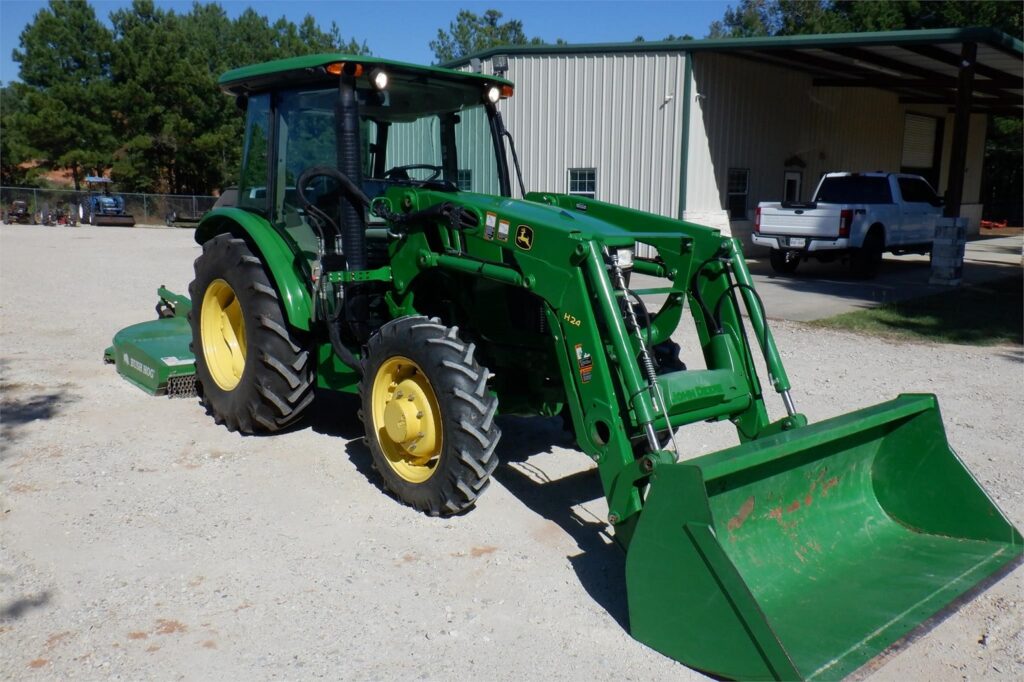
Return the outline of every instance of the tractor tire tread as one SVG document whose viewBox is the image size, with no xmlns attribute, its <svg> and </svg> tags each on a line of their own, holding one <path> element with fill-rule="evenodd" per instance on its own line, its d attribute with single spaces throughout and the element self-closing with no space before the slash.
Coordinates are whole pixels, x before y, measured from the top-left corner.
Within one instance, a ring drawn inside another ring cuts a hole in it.
<svg viewBox="0 0 1024 682">
<path fill-rule="evenodd" d="M 465 350 L 465 346 L 459 343 L 446 338 L 440 339 L 428 339 L 426 343 L 434 345 L 445 345 L 452 348 L 461 354 Z"/>
<path fill-rule="evenodd" d="M 276 334 L 289 345 L 290 350 L 294 353 L 300 353 L 301 347 L 295 343 L 290 333 L 284 325 L 277 322 L 262 314 L 259 319 L 260 325 L 270 331 Z"/>
<path fill-rule="evenodd" d="M 262 362 L 270 368 L 277 372 L 288 384 L 289 388 L 293 390 L 298 387 L 303 383 L 300 377 L 293 371 L 288 368 L 278 359 L 264 352 L 261 357 Z"/>
<path fill-rule="evenodd" d="M 252 282 L 251 285 L 252 289 L 256 292 L 269 296 L 275 300 L 279 300 L 276 291 L 271 286 L 263 284 L 259 282 Z"/>
<path fill-rule="evenodd" d="M 189 288 L 194 306 L 188 317 L 193 331 L 192 350 L 196 357 L 197 389 L 204 406 L 218 424 L 222 424 L 232 431 L 269 433 L 281 430 L 299 420 L 313 402 L 315 379 L 308 343 L 301 332 L 288 328 L 279 296 L 261 259 L 245 240 L 222 233 L 204 243 L 202 255 L 193 263 L 196 275 Z M 230 391 L 223 390 L 213 381 L 203 359 L 199 319 L 204 294 L 209 283 L 222 278 L 230 284 L 241 304 L 247 330 L 245 367 L 237 385 Z"/>
<path fill-rule="evenodd" d="M 362 380 L 359 389 L 362 402 L 360 413 L 366 432 L 365 440 L 371 451 L 373 466 L 383 478 L 384 487 L 401 501 L 431 516 L 458 514 L 471 508 L 488 485 L 490 476 L 498 465 L 496 450 L 500 437 L 500 430 L 494 419 L 498 407 L 497 398 L 487 390 L 488 371 L 474 360 L 475 345 L 459 339 L 458 328 L 445 326 L 438 319 L 416 316 L 396 319 L 386 324 L 369 340 Z M 430 381 L 441 410 L 443 445 L 434 473 L 423 483 L 411 483 L 398 476 L 390 466 L 377 441 L 370 399 L 376 368 L 388 358 L 397 355 L 407 356 L 421 366 Z"/>
<path fill-rule="evenodd" d="M 486 404 L 478 397 L 459 388 L 454 389 L 455 396 L 472 404 L 482 414 L 487 408 Z"/>
<path fill-rule="evenodd" d="M 455 362 L 446 360 L 441 364 L 450 369 L 460 372 L 468 377 L 472 381 L 477 381 L 480 377 L 479 373 L 473 371 L 471 368 L 466 366 L 460 362 Z"/>
</svg>

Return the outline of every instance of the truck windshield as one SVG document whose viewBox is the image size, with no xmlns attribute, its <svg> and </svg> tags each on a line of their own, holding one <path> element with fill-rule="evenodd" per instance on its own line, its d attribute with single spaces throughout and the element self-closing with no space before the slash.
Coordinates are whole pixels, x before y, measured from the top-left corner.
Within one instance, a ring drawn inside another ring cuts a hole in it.
<svg viewBox="0 0 1024 682">
<path fill-rule="evenodd" d="M 851 204 L 882 204 L 893 203 L 888 178 L 876 176 L 838 176 L 827 177 L 822 181 L 814 201 L 824 203 Z"/>
</svg>

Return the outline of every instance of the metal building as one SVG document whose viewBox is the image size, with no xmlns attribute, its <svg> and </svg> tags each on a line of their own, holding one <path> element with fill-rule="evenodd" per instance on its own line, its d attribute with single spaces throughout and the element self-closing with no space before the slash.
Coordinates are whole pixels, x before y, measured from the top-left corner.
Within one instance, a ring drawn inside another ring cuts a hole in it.
<svg viewBox="0 0 1024 682">
<path fill-rule="evenodd" d="M 647 43 L 499 47 L 444 65 L 503 75 L 516 83 L 515 95 L 500 105 L 507 125 L 515 139 L 528 189 L 574 193 L 717 227 L 743 238 L 751 233 L 753 212 L 759 201 L 809 200 L 822 173 L 833 171 L 897 171 L 921 173 L 954 204 L 976 232 L 981 215 L 980 189 L 987 116 L 992 113 L 1022 114 L 1023 43 L 992 29 L 943 29 L 913 31 Z"/>
</svg>

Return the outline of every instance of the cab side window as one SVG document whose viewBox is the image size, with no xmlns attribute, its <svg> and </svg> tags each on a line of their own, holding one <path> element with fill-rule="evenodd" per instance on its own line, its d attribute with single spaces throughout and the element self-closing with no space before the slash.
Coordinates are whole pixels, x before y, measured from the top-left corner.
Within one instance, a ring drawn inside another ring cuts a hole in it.
<svg viewBox="0 0 1024 682">
<path fill-rule="evenodd" d="M 246 128 L 237 204 L 240 208 L 246 208 L 267 214 L 267 205 L 268 158 L 270 138 L 269 129 L 270 119 L 269 94 L 251 96 L 248 101 Z"/>
</svg>

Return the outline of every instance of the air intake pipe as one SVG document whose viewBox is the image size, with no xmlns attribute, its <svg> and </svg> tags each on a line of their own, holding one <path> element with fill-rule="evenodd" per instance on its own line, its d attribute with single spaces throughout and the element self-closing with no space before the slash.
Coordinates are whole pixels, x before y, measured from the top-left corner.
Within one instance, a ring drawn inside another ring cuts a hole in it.
<svg viewBox="0 0 1024 682">
<path fill-rule="evenodd" d="M 337 131 L 337 168 L 356 187 L 362 188 L 362 171 L 360 159 L 360 145 L 359 116 L 354 76 L 347 70 L 341 75 L 336 115 Z M 342 192 L 339 205 L 340 243 L 335 242 L 336 252 L 344 254 L 346 269 L 350 271 L 365 270 L 367 266 L 367 252 L 365 238 L 364 204 L 350 192 Z M 350 68 L 355 65 L 345 65 Z"/>
<path fill-rule="evenodd" d="M 360 160 L 360 137 L 358 103 L 356 97 L 355 65 L 346 64 L 340 78 L 336 116 L 337 130 L 337 166 L 342 175 L 358 188 L 362 188 L 362 170 Z M 368 261 L 365 237 L 364 205 L 350 192 L 342 192 L 339 199 L 340 245 L 335 239 L 335 251 L 343 254 L 346 271 L 366 270 Z M 368 301 L 359 284 L 348 284 L 345 288 L 345 318 L 354 337 L 361 342 L 369 337 L 368 314 Z"/>
</svg>

